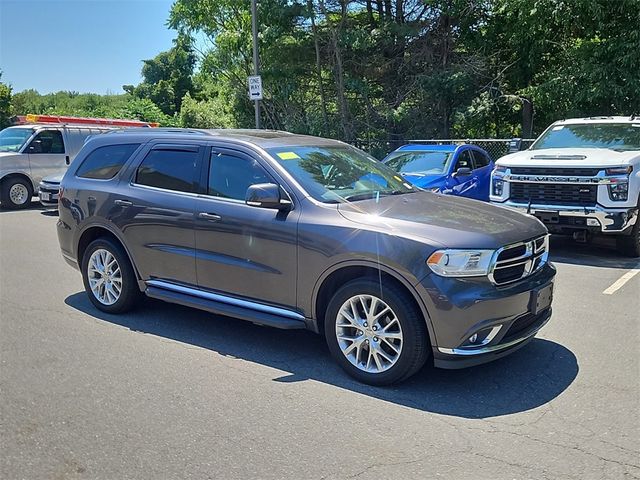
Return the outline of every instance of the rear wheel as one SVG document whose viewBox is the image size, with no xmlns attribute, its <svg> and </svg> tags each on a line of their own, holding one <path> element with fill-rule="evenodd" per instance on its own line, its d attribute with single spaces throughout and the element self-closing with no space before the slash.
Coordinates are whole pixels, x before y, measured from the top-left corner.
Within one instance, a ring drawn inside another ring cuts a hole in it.
<svg viewBox="0 0 640 480">
<path fill-rule="evenodd" d="M 18 177 L 14 177 L 3 180 L 0 195 L 0 199 L 3 208 L 12 209 L 21 209 L 26 208 L 30 205 L 33 194 L 33 187 L 28 180 Z"/>
<path fill-rule="evenodd" d="M 140 298 L 141 294 L 137 284 L 137 279 L 130 262 L 122 247 L 111 240 L 106 238 L 100 238 L 90 243 L 85 252 L 82 261 L 82 272 L 85 289 L 92 303 L 99 309 L 108 313 L 123 313 L 132 309 Z"/>
<path fill-rule="evenodd" d="M 330 302 L 325 315 L 325 333 L 328 346 L 335 360 L 352 376 L 361 382 L 373 385 L 388 385 L 405 379 L 417 372 L 424 364 L 428 357 L 430 350 L 427 340 L 428 336 L 424 319 L 408 293 L 396 285 L 382 285 L 369 279 L 357 279 L 348 283 L 337 291 Z"/>
</svg>

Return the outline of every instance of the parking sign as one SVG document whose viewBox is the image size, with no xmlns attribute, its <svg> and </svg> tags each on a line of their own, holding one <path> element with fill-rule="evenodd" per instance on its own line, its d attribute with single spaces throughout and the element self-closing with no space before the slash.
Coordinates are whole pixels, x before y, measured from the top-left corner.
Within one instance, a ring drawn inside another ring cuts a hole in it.
<svg viewBox="0 0 640 480">
<path fill-rule="evenodd" d="M 249 96 L 251 100 L 263 100 L 262 83 L 261 76 L 257 75 L 258 76 L 249 76 L 248 78 L 249 92 Z"/>
</svg>

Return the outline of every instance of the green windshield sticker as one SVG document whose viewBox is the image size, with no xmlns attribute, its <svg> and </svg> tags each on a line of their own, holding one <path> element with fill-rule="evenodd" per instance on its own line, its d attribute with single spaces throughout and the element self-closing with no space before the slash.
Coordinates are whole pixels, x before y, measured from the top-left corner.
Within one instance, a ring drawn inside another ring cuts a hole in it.
<svg viewBox="0 0 640 480">
<path fill-rule="evenodd" d="M 300 157 L 294 152 L 280 152 L 276 154 L 279 155 L 277 156 L 284 160 L 290 160 L 299 159 Z"/>
</svg>

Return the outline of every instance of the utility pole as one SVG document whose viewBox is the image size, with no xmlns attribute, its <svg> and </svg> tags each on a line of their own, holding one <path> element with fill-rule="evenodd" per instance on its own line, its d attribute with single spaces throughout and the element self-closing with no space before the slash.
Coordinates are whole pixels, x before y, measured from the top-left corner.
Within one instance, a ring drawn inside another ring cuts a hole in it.
<svg viewBox="0 0 640 480">
<path fill-rule="evenodd" d="M 254 72 L 254 76 L 260 76 L 259 69 L 258 46 L 258 37 L 257 14 L 257 0 L 251 0 L 252 27 L 253 43 L 253 54 Z M 255 110 L 255 123 L 256 129 L 261 129 L 260 120 L 260 102 L 259 98 L 254 100 Z"/>
</svg>

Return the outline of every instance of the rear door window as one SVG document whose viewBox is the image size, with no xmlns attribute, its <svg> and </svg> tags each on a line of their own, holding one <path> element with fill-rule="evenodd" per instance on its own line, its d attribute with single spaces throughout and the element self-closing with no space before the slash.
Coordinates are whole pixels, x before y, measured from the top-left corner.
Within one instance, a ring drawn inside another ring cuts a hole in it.
<svg viewBox="0 0 640 480">
<path fill-rule="evenodd" d="M 485 167 L 489 165 L 490 161 L 488 157 L 484 154 L 480 152 L 476 151 L 473 151 L 472 154 L 474 159 L 475 169 Z"/>
<path fill-rule="evenodd" d="M 115 176 L 137 148 L 140 144 L 120 144 L 116 145 L 110 145 L 97 148 L 88 155 L 77 170 L 76 176 L 83 178 L 100 179 L 110 179 Z"/>
<path fill-rule="evenodd" d="M 196 171 L 198 160 L 198 147 L 192 146 L 185 147 L 155 148 L 149 152 L 137 169 L 135 183 L 147 186 L 169 190 L 193 193 L 196 192 Z"/>
</svg>

